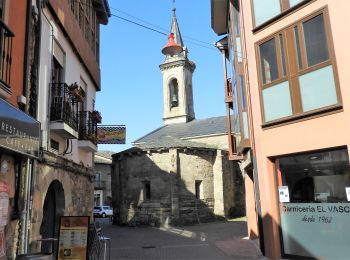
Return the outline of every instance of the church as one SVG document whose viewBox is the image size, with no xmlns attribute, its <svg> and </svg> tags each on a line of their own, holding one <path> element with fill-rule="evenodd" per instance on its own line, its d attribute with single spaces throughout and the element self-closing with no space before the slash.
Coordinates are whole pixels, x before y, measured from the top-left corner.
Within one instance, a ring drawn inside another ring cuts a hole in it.
<svg viewBox="0 0 350 260">
<path fill-rule="evenodd" d="M 228 159 L 227 130 L 226 116 L 201 119 L 195 119 L 193 97 L 192 76 L 196 68 L 195 63 L 189 60 L 187 49 L 183 43 L 176 16 L 176 10 L 173 9 L 172 23 L 167 45 L 163 48 L 162 52 L 165 56 L 164 62 L 159 66 L 163 77 L 163 117 L 164 125 L 147 134 L 133 142 L 133 147 L 113 155 L 112 177 L 112 205 L 114 209 L 114 223 L 121 225 L 179 225 L 208 222 L 243 215 L 245 207 L 243 181 L 240 169 L 237 163 Z"/>
</svg>

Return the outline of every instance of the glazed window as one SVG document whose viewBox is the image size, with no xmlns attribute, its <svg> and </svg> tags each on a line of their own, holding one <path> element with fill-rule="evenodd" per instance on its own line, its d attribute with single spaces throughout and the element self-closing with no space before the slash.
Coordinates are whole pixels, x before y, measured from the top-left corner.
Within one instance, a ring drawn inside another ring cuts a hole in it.
<svg viewBox="0 0 350 260">
<path fill-rule="evenodd" d="M 331 151 L 310 153 L 298 155 L 293 155 L 277 159 L 277 164 L 280 183 L 279 186 L 287 186 L 289 191 L 290 203 L 307 203 L 312 202 L 316 203 L 321 202 L 347 202 L 346 187 L 350 187 L 350 169 L 347 149 L 340 149 Z"/>
<path fill-rule="evenodd" d="M 321 151 L 316 151 L 300 154 L 284 156 L 277 159 L 276 164 L 278 183 L 278 195 L 280 203 L 280 227 L 282 242 L 283 258 L 294 259 L 300 259 L 300 256 L 309 257 L 305 259 L 348 259 L 348 241 L 350 228 L 348 224 L 350 211 L 350 168 L 347 148 L 336 148 L 331 150 Z M 337 247 L 328 247 L 329 241 L 336 243 Z"/>
<path fill-rule="evenodd" d="M 253 0 L 253 6 L 254 16 L 255 26 L 258 26 L 264 23 L 277 16 L 293 7 L 298 4 L 302 2 L 308 2 L 304 0 L 263 0 L 265 1 L 259 0 Z"/>
<path fill-rule="evenodd" d="M 306 113 L 313 113 L 331 109 L 340 104 L 340 92 L 337 85 L 335 64 L 335 60 L 331 46 L 331 41 L 330 28 L 326 11 L 322 11 L 317 13 L 313 16 L 296 23 L 259 43 L 257 48 L 259 61 L 259 67 L 261 95 L 263 107 L 263 112 L 264 124 L 288 118 L 292 119 Z"/>
</svg>

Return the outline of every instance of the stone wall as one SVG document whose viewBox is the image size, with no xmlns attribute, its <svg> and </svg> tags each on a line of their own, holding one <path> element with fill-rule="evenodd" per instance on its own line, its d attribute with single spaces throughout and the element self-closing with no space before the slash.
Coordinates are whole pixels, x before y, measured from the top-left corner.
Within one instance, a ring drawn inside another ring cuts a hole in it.
<svg viewBox="0 0 350 260">
<path fill-rule="evenodd" d="M 57 204 L 56 209 L 58 215 L 73 216 L 88 216 L 92 217 L 93 203 L 93 189 L 94 191 L 93 174 L 89 170 L 79 165 L 58 160 L 54 161 L 50 160 L 45 160 L 37 164 L 36 173 L 36 181 L 33 198 L 33 209 L 31 223 L 31 232 L 30 245 L 32 252 L 40 251 L 40 244 L 36 241 L 41 238 L 43 213 L 43 206 L 48 189 L 51 184 L 55 182 L 62 187 L 63 191 L 62 196 L 58 196 L 56 199 Z M 57 216 L 56 223 L 56 232 L 58 232 L 59 216 Z"/>
<path fill-rule="evenodd" d="M 137 150 L 127 153 L 114 154 L 112 180 L 112 196 L 114 212 L 114 220 L 116 224 L 139 225 L 161 225 L 168 224 L 177 225 L 206 222 L 226 217 L 234 204 L 234 176 L 232 162 L 227 162 L 227 153 L 221 150 L 209 149 L 173 149 L 147 151 Z M 145 183 L 150 183 L 150 198 L 145 198 Z M 198 198 L 196 198 L 196 181 L 200 182 Z"/>
</svg>

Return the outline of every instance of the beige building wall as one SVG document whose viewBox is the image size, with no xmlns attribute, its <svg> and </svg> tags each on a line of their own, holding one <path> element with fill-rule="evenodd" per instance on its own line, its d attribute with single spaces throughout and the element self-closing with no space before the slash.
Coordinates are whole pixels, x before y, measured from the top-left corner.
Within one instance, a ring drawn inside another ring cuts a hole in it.
<svg viewBox="0 0 350 260">
<path fill-rule="evenodd" d="M 271 158 L 288 154 L 342 146 L 350 146 L 350 90 L 349 86 L 350 78 L 349 68 L 350 64 L 350 54 L 348 46 L 349 37 L 345 30 L 345 23 L 348 19 L 348 11 L 350 7 L 350 2 L 345 0 L 336 1 L 318 0 L 309 3 L 256 32 L 252 32 L 253 28 L 251 1 L 244 1 L 242 8 L 245 29 L 242 33 L 246 43 L 246 56 L 249 66 L 247 70 L 250 86 L 252 118 L 255 141 L 257 164 L 259 171 L 259 183 L 263 222 L 266 229 L 265 235 L 266 255 L 273 259 L 281 258 L 278 224 L 280 225 L 277 192 L 277 186 L 273 161 Z M 329 112 L 269 127 L 262 128 L 263 120 L 260 106 L 261 98 L 259 91 L 256 52 L 256 43 L 301 19 L 323 8 L 328 10 L 336 60 L 342 103 L 342 107 Z"/>
</svg>

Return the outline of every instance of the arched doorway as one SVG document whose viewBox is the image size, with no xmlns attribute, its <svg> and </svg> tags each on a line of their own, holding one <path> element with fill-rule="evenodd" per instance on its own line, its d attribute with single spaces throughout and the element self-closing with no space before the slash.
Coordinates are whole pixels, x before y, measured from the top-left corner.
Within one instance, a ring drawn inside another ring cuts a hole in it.
<svg viewBox="0 0 350 260">
<path fill-rule="evenodd" d="M 42 235 L 42 239 L 53 238 L 58 238 L 58 228 L 60 216 L 63 216 L 64 212 L 65 205 L 64 194 L 64 190 L 62 184 L 58 180 L 54 180 L 50 185 L 47 191 L 43 207 L 43 216 L 42 223 L 40 229 L 40 234 Z M 46 253 L 57 252 L 57 244 L 49 241 L 42 242 L 41 251 Z"/>
</svg>

